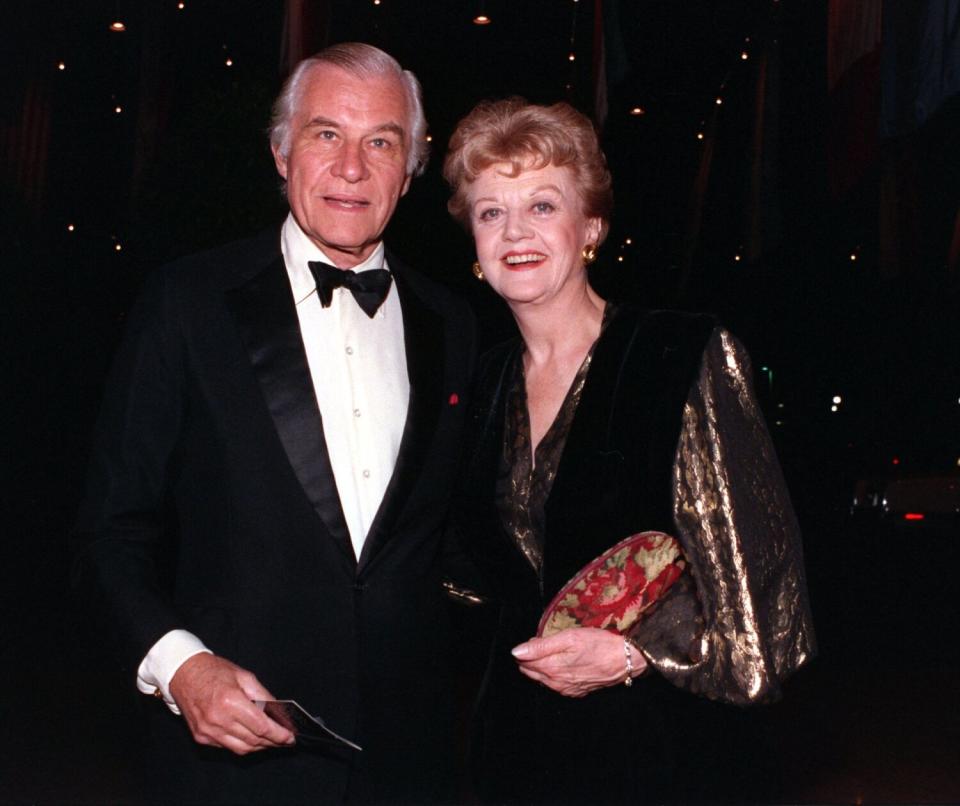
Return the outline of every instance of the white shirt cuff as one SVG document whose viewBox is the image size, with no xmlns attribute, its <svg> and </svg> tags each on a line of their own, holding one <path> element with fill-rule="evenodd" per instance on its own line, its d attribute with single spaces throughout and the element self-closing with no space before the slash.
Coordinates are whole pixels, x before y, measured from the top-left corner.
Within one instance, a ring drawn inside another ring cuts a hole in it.
<svg viewBox="0 0 960 806">
<path fill-rule="evenodd" d="M 204 653 L 213 654 L 198 637 L 186 630 L 178 629 L 169 632 L 159 639 L 151 648 L 139 666 L 137 673 L 137 687 L 140 692 L 155 696 L 161 696 L 166 704 L 172 712 L 179 715 L 180 711 L 169 691 L 169 684 L 175 673 L 185 661 L 197 654 Z"/>
</svg>

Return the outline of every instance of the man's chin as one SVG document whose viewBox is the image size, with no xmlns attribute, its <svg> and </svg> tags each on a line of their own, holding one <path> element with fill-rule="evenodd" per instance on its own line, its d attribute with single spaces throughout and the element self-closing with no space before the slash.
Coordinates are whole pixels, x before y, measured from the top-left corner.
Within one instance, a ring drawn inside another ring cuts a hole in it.
<svg viewBox="0 0 960 806">
<path fill-rule="evenodd" d="M 347 268 L 360 263 L 367 259 L 377 247 L 380 239 L 370 240 L 353 240 L 341 238 L 336 240 L 311 237 L 314 242 L 335 265 L 342 268 Z"/>
</svg>

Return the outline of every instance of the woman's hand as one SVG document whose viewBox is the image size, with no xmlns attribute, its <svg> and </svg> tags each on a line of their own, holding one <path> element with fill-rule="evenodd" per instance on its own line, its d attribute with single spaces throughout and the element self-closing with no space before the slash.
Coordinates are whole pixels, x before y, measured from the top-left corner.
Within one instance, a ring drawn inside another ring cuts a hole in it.
<svg viewBox="0 0 960 806">
<path fill-rule="evenodd" d="M 521 673 L 565 696 L 581 697 L 597 689 L 622 683 L 626 676 L 626 662 L 623 637 L 609 631 L 593 628 L 570 628 L 546 638 L 533 638 L 515 647 L 511 652 L 517 660 Z M 633 676 L 637 676 L 646 670 L 647 664 L 641 653 L 630 644 Z"/>
</svg>

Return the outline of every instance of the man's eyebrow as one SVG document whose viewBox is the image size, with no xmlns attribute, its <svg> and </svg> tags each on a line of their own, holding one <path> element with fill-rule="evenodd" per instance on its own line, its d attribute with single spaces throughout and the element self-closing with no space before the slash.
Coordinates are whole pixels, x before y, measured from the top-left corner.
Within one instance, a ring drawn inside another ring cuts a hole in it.
<svg viewBox="0 0 960 806">
<path fill-rule="evenodd" d="M 304 126 L 304 128 L 329 128 L 340 129 L 341 127 L 339 123 L 331 119 L 322 116 L 318 116 L 309 120 Z M 372 134 L 387 132 L 394 133 L 403 140 L 405 137 L 405 131 L 402 126 L 394 122 L 387 122 L 373 129 Z"/>
<path fill-rule="evenodd" d="M 318 116 L 313 118 L 304 124 L 304 128 L 321 127 L 340 128 L 339 124 L 335 121 L 321 116 Z"/>
<path fill-rule="evenodd" d="M 405 137 L 405 131 L 402 126 L 393 122 L 388 122 L 380 126 L 373 130 L 373 133 L 390 132 L 395 134 L 403 140 Z"/>
</svg>

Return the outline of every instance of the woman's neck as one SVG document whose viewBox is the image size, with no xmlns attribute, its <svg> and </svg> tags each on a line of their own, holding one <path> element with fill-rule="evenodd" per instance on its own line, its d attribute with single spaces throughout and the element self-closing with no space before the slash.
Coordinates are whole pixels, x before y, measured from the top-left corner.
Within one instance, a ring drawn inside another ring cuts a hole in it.
<svg viewBox="0 0 960 806">
<path fill-rule="evenodd" d="M 605 301 L 586 283 L 581 290 L 565 299 L 558 299 L 546 305 L 521 305 L 512 310 L 526 348 L 525 365 L 540 365 L 572 359 L 578 363 L 597 339 L 602 325 Z"/>
</svg>

